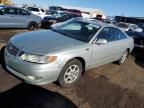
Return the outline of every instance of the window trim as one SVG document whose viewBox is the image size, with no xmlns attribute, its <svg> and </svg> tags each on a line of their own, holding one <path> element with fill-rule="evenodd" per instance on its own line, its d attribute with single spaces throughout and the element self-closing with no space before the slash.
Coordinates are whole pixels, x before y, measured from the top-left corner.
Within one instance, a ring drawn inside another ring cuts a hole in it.
<svg viewBox="0 0 144 108">
<path fill-rule="evenodd" d="M 119 29 L 115 27 L 110 27 L 106 26 L 108 27 L 103 27 L 98 33 L 92 43 L 95 43 L 98 39 L 97 38 L 102 31 L 103 30 L 106 28 L 110 28 L 117 30 L 122 33 L 122 34 L 126 36 L 126 38 L 123 39 L 127 39 L 127 36 L 124 32 Z M 107 43 L 119 41 L 124 40 L 122 39 L 118 39 L 118 38 L 117 36 L 117 40 L 109 41 L 107 41 Z M 115 32 L 114 30 L 112 31 Z"/>
</svg>

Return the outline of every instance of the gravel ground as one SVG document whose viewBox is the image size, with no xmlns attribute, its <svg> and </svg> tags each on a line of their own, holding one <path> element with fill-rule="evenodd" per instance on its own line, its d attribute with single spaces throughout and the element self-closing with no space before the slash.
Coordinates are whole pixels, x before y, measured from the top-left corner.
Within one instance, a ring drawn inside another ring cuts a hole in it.
<svg viewBox="0 0 144 108">
<path fill-rule="evenodd" d="M 114 63 L 112 63 L 96 68 L 90 70 L 85 73 L 80 79 L 76 85 L 72 87 L 68 88 L 63 88 L 54 83 L 49 84 L 41 86 L 37 86 L 26 84 L 21 81 L 12 75 L 1 66 L 0 67 L 0 107 L 3 108 L 11 108 L 9 107 L 16 108 L 144 108 L 144 77 L 143 79 L 144 73 L 144 57 L 134 53 L 134 54 L 129 56 L 128 60 L 124 64 L 120 65 L 120 66 Z M 16 29 L 11 30 L 3 29 L 5 30 L 0 30 L 0 40 L 5 40 L 3 41 L 7 42 L 11 36 L 17 33 L 23 32 L 27 32 L 27 30 L 19 29 L 21 30 L 14 30 Z"/>
</svg>

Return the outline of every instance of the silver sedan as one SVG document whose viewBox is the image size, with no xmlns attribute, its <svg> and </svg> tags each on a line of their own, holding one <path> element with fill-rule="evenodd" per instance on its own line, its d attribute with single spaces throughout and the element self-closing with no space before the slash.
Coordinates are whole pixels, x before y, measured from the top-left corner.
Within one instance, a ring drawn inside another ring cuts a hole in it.
<svg viewBox="0 0 144 108">
<path fill-rule="evenodd" d="M 116 61 L 120 64 L 124 63 L 126 59 L 133 49 L 134 45 L 133 39 L 125 34 L 125 33 L 116 27 L 104 24 L 97 21 L 91 21 L 86 19 L 78 18 L 73 19 L 69 20 L 58 26 L 50 30 L 46 31 L 38 31 L 20 34 L 11 38 L 5 49 L 5 56 L 6 68 L 12 73 L 26 82 L 32 84 L 40 85 L 50 83 L 56 81 L 58 81 L 60 85 L 65 87 L 69 87 L 75 84 L 83 73 L 87 70 L 104 64 Z"/>
<path fill-rule="evenodd" d="M 26 28 L 30 30 L 33 30 L 39 28 L 41 25 L 41 18 L 35 15 L 24 9 L 12 6 L 2 5 L 0 5 L 0 28 Z"/>
</svg>

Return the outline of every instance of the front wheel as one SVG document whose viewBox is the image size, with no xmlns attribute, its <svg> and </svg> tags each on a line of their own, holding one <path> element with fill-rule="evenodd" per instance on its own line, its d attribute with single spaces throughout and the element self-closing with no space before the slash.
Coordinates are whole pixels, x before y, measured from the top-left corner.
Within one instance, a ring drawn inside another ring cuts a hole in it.
<svg viewBox="0 0 144 108">
<path fill-rule="evenodd" d="M 82 73 L 82 65 L 80 61 L 76 59 L 72 59 L 74 60 L 69 61 L 63 68 L 58 79 L 59 84 L 64 87 L 68 87 L 72 86 L 77 82 L 80 77 Z"/>
<path fill-rule="evenodd" d="M 119 65 L 124 63 L 125 62 L 127 58 L 129 53 L 128 50 L 126 50 L 118 61 L 118 63 Z"/>
</svg>

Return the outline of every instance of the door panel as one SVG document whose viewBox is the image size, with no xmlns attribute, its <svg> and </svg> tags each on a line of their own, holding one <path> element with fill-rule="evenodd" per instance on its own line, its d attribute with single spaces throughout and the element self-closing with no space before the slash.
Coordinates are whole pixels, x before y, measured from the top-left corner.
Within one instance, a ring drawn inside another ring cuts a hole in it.
<svg viewBox="0 0 144 108">
<path fill-rule="evenodd" d="M 4 15 L 0 15 L 0 27 L 3 28 L 26 28 L 28 24 L 28 21 L 29 15 L 26 15 L 27 14 L 25 13 L 25 15 L 21 14 L 19 13 L 22 12 L 20 13 L 24 12 L 23 13 L 26 12 L 25 10 L 16 8 L 5 8 L 4 11 Z"/>
<path fill-rule="evenodd" d="M 26 10 L 22 9 L 16 9 L 17 16 L 16 14 L 15 19 L 16 23 L 17 22 L 15 26 L 20 28 L 24 28 L 27 27 L 28 23 L 28 20 L 30 20 L 30 15 L 28 15 L 28 12 Z"/>
<path fill-rule="evenodd" d="M 98 44 L 93 44 L 92 57 L 92 61 L 91 65 L 92 67 L 104 64 L 118 60 L 122 55 L 126 49 L 127 39 L 124 35 L 125 34 L 120 33 L 122 32 L 118 30 L 115 28 L 111 27 L 107 27 L 102 30 L 101 31 L 97 37 L 97 41 L 99 39 L 104 39 L 108 41 L 106 44 L 96 45 Z"/>
<path fill-rule="evenodd" d="M 15 20 L 13 16 L 6 14 L 4 15 L 0 15 L 0 27 L 4 28 L 13 27 L 13 26 L 15 23 L 14 22 Z"/>
<path fill-rule="evenodd" d="M 92 57 L 92 64 L 90 65 L 95 66 L 100 65 L 110 62 L 114 61 L 112 60 L 117 58 L 115 58 L 116 54 L 115 56 L 116 52 L 116 48 L 112 45 L 115 44 L 111 42 L 109 43 L 100 45 L 94 44 L 93 43 Z"/>
<path fill-rule="evenodd" d="M 25 17 L 27 16 L 21 15 L 16 15 L 14 18 L 14 24 L 13 22 L 14 27 L 22 28 L 26 28 L 28 24 L 27 19 L 29 19 Z"/>
</svg>

